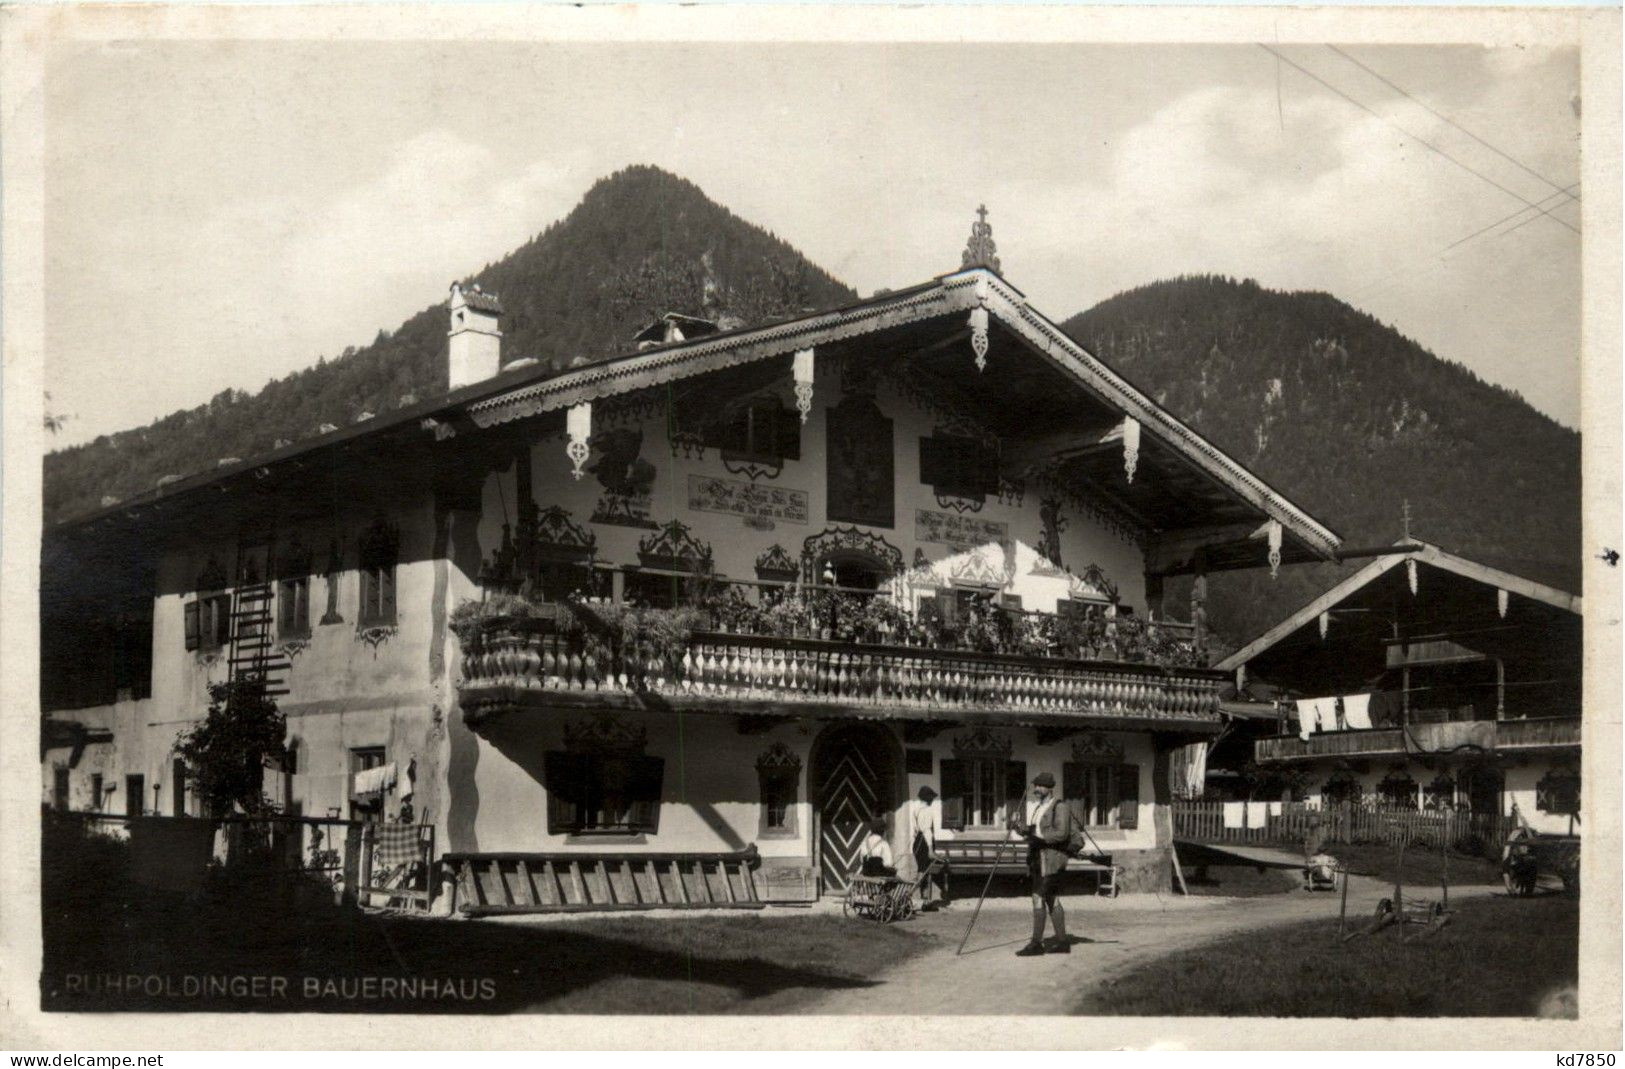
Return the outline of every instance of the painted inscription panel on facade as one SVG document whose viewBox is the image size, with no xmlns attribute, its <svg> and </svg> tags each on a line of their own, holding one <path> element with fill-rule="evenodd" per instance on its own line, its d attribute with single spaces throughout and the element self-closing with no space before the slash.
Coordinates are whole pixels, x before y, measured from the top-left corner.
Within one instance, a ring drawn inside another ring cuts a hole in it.
<svg viewBox="0 0 1625 1069">
<path fill-rule="evenodd" d="M 689 479 L 688 507 L 692 510 L 743 516 L 748 520 L 759 519 L 800 524 L 808 523 L 808 492 L 777 485 L 760 485 L 749 482 L 690 474 Z"/>
<path fill-rule="evenodd" d="M 989 544 L 1008 545 L 1008 523 L 988 520 L 972 515 L 956 514 L 924 509 L 916 509 L 916 540 L 920 542 L 942 543 L 958 551 Z"/>
</svg>

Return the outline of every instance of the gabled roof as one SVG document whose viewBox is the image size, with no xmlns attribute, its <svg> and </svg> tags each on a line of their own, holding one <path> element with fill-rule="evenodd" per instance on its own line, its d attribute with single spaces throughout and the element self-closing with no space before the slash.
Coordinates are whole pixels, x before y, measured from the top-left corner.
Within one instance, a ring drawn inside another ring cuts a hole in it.
<svg viewBox="0 0 1625 1069">
<path fill-rule="evenodd" d="M 1338 536 L 1257 476 L 1172 415 L 1066 335 L 1060 327 L 1030 306 L 1021 292 L 989 269 L 971 268 L 904 291 L 882 295 L 839 309 L 769 325 L 724 332 L 587 365 L 467 405 L 467 412 L 477 425 L 487 427 L 587 402 L 953 314 L 980 310 L 1022 341 L 1027 348 L 1089 394 L 1139 423 L 1146 436 L 1167 446 L 1291 534 L 1312 558 L 1331 559 L 1340 541 Z"/>
<path fill-rule="evenodd" d="M 1057 378 L 1071 385 L 1079 401 L 1136 421 L 1142 430 L 1141 469 L 1157 463 L 1175 487 L 1174 505 L 1198 483 L 1234 506 L 1228 523 L 1245 525 L 1236 537 L 1261 562 L 1264 534 L 1260 519 L 1281 524 L 1287 560 L 1332 559 L 1339 544 L 1338 536 L 1238 462 L 1191 429 L 1070 338 L 1055 323 L 1032 308 L 1021 292 L 986 267 L 975 267 L 829 311 L 665 344 L 561 371 L 542 364 L 513 363 L 494 378 L 211 471 L 198 473 L 110 507 L 55 525 L 54 530 L 66 530 L 213 486 L 262 478 L 284 462 L 374 436 L 411 434 L 416 427 L 438 432 L 441 425 L 469 420 L 480 428 L 565 409 L 577 404 L 732 368 L 872 334 L 906 332 L 911 326 L 949 317 L 986 315 L 977 328 L 958 325 L 925 348 L 936 351 L 959 342 L 968 377 L 978 378 L 971 359 L 972 336 L 995 324 Z M 1156 481 L 1149 471 L 1132 490 L 1138 492 Z"/>
<path fill-rule="evenodd" d="M 1411 561 L 1484 587 L 1488 591 L 1499 590 L 1525 598 L 1560 612 L 1581 616 L 1582 602 L 1579 596 L 1515 575 L 1446 551 L 1432 544 L 1412 538 L 1396 541 L 1395 546 L 1412 548 L 1378 558 L 1319 596 L 1219 663 L 1216 668 L 1233 670 L 1259 657 L 1298 632 L 1318 625 L 1321 614 L 1330 612 L 1361 593 L 1397 568 Z"/>
</svg>

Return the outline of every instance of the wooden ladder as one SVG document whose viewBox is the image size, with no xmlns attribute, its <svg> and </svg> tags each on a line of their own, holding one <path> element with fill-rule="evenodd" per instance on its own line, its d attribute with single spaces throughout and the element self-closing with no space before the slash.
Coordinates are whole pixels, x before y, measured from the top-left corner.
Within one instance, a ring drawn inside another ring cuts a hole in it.
<svg viewBox="0 0 1625 1069">
<path fill-rule="evenodd" d="M 752 872 L 760 858 L 753 847 L 734 853 L 648 854 L 598 852 L 584 853 L 534 853 L 448 854 L 443 858 L 456 875 L 456 907 L 466 914 L 648 910 L 653 909 L 762 908 Z"/>
</svg>

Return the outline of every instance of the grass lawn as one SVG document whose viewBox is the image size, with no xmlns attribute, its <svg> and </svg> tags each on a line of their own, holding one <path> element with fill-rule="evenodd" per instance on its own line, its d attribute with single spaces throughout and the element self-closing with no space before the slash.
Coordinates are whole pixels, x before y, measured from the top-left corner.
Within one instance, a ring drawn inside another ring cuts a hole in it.
<svg viewBox="0 0 1625 1069">
<path fill-rule="evenodd" d="M 192 895 L 139 885 L 131 877 L 123 844 L 68 838 L 47 854 L 42 889 L 44 959 L 41 979 L 42 1008 L 49 1010 L 490 1013 L 518 1011 L 637 1014 L 786 1012 L 828 990 L 869 986 L 879 970 L 936 944 L 936 939 L 897 927 L 804 912 L 743 911 L 671 917 L 597 916 L 542 923 L 470 921 L 349 911 L 335 907 L 330 890 L 291 896 L 286 882 L 219 871 Z M 261 989 L 229 986 L 235 978 L 263 978 Z M 195 988 L 207 979 L 229 985 L 213 990 Z"/>
<path fill-rule="evenodd" d="M 1084 1014 L 1238 1016 L 1536 1016 L 1547 999 L 1577 984 L 1578 898 L 1566 895 L 1545 895 L 1527 899 L 1496 897 L 1466 900 L 1445 929 L 1403 944 L 1395 927 L 1338 946 L 1336 917 L 1233 936 L 1155 960 L 1115 980 L 1103 981 L 1075 1011 Z M 1571 1001 L 1564 1014 L 1575 1013 Z"/>
<path fill-rule="evenodd" d="M 549 938 L 566 940 L 554 952 L 554 966 L 573 979 L 567 990 L 548 991 L 528 1008 L 545 1012 L 691 1014 L 794 1012 L 800 1004 L 827 989 L 871 986 L 870 976 L 937 943 L 935 939 L 893 926 L 826 915 L 806 916 L 745 913 L 674 918 L 597 918 L 521 928 L 540 948 Z"/>
<path fill-rule="evenodd" d="M 1395 875 L 1397 852 L 1395 847 L 1376 844 L 1333 844 L 1325 847 L 1325 852 L 1337 858 L 1353 873 L 1391 881 Z M 1448 855 L 1448 875 L 1451 886 L 1486 885 L 1500 886 L 1502 882 L 1499 857 L 1492 859 L 1453 852 Z M 1438 850 L 1425 850 L 1412 847 L 1404 851 L 1404 885 L 1438 889 L 1444 860 Z"/>
</svg>

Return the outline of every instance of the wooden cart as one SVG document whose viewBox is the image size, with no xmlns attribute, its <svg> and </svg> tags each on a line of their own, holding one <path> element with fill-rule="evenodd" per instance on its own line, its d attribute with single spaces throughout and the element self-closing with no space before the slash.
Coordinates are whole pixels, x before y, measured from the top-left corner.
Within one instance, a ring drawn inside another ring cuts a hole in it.
<svg viewBox="0 0 1625 1069">
<path fill-rule="evenodd" d="M 1517 827 L 1509 835 L 1503 847 L 1502 862 L 1503 882 L 1509 894 L 1525 897 L 1535 894 L 1543 878 L 1559 880 L 1565 892 L 1578 894 L 1580 884 L 1580 840 L 1578 836 L 1540 834 L 1526 827 Z"/>
<path fill-rule="evenodd" d="M 852 878 L 843 901 L 843 915 L 850 917 L 854 915 L 882 922 L 889 922 L 908 918 L 916 912 L 915 894 L 920 882 L 893 876 L 880 877 L 859 875 Z"/>
</svg>

